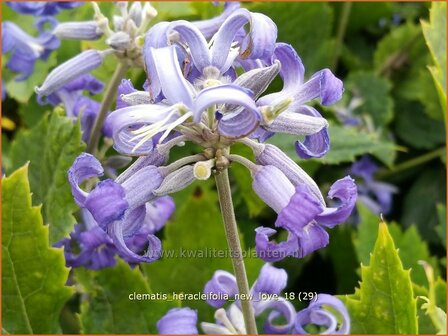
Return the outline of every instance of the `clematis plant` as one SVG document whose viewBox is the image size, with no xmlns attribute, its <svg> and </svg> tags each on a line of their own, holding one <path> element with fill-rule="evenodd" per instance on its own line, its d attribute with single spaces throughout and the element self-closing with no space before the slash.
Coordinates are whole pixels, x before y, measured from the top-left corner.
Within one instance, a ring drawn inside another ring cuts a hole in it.
<svg viewBox="0 0 448 336">
<path fill-rule="evenodd" d="M 318 294 L 315 300 L 311 301 L 308 307 L 297 312 L 293 305 L 281 295 L 287 284 L 287 274 L 285 270 L 274 267 L 266 263 L 262 268 L 258 277 L 250 290 L 251 303 L 254 308 L 255 314 L 258 319 L 262 319 L 264 332 L 268 334 L 309 334 L 305 329 L 311 325 L 321 330 L 320 334 L 350 334 L 350 320 L 347 309 L 341 301 L 335 297 L 327 294 Z M 216 323 L 201 322 L 200 326 L 205 334 L 247 334 L 241 309 L 241 302 L 237 301 L 229 304 L 227 309 L 221 308 L 228 302 L 220 299 L 211 299 L 206 302 L 214 308 L 219 308 L 215 313 Z M 198 320 L 197 311 L 186 307 L 170 309 L 157 323 L 157 327 L 160 334 L 198 334 L 197 324 Z M 220 270 L 215 272 L 212 278 L 205 286 L 204 294 L 214 294 L 232 299 L 238 291 L 235 277 L 230 273 Z M 331 306 L 331 311 L 325 308 Z M 277 323 L 280 319 L 283 323 Z"/>
</svg>

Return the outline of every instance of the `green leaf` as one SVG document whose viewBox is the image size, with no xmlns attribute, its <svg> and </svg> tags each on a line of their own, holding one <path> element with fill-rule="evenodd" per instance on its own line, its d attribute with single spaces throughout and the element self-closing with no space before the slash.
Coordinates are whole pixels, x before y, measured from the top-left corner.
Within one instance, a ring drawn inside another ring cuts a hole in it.
<svg viewBox="0 0 448 336">
<path fill-rule="evenodd" d="M 179 207 L 165 227 L 163 246 L 164 255 L 162 259 L 150 264 L 144 264 L 143 269 L 149 280 L 153 291 L 167 293 L 195 293 L 202 292 L 206 282 L 210 280 L 215 271 L 222 270 L 232 272 L 232 266 L 228 249 L 223 225 L 219 208 L 217 195 L 215 191 L 210 190 L 210 183 L 200 185 L 194 185 L 175 195 L 176 203 Z M 204 301 L 185 301 L 181 304 L 199 310 L 199 321 L 213 321 L 213 310 Z M 250 284 L 254 281 L 263 263 L 263 262 L 252 254 L 245 258 L 245 262 Z M 182 203 L 176 200 L 185 199 Z"/>
<path fill-rule="evenodd" d="M 435 65 L 430 67 L 430 71 L 433 77 L 440 99 L 442 107 L 446 114 L 446 52 L 447 48 L 446 41 L 446 31 L 447 27 L 446 10 L 446 3 L 442 2 L 438 3 L 432 3 L 430 11 L 430 23 L 421 20 L 421 24 L 424 36 L 434 61 Z"/>
<path fill-rule="evenodd" d="M 413 184 L 404 198 L 403 213 L 400 221 L 403 225 L 408 227 L 416 224 L 423 239 L 436 244 L 439 240 L 434 229 L 438 222 L 438 218 L 436 210 L 436 204 L 439 203 L 445 204 L 446 197 L 444 188 L 439 187 L 446 185 L 445 172 L 437 167 L 429 167 L 420 174 Z"/>
<path fill-rule="evenodd" d="M 352 321 L 351 333 L 384 334 L 417 334 L 417 322 L 416 301 L 414 297 L 409 270 L 404 270 L 394 243 L 385 223 L 380 223 L 378 235 L 370 260 L 370 266 L 361 266 L 361 281 L 359 290 L 352 295 L 347 295 L 345 301 Z"/>
<path fill-rule="evenodd" d="M 72 293 L 71 288 L 65 286 L 69 270 L 65 266 L 65 261 L 62 250 L 48 247 L 48 227 L 44 227 L 39 207 L 32 207 L 30 188 L 28 180 L 28 166 L 26 165 L 16 171 L 8 177 L 2 179 L 2 321 L 3 327 L 11 334 L 47 334 L 59 332 L 59 316 L 61 309 Z"/>
<path fill-rule="evenodd" d="M 396 155 L 395 151 L 396 147 L 394 143 L 381 137 L 378 133 L 372 132 L 367 132 L 357 128 L 336 124 L 329 120 L 329 134 L 331 144 L 330 149 L 326 155 L 314 161 L 325 164 L 337 164 L 345 162 L 354 162 L 357 156 L 365 154 L 372 154 L 390 167 L 393 163 Z M 294 142 L 297 138 L 282 134 L 278 134 L 267 141 L 277 146 L 292 158 L 297 157 L 294 147 Z"/>
<path fill-rule="evenodd" d="M 422 260 L 426 261 L 437 270 L 437 259 L 430 256 L 428 245 L 420 236 L 415 226 L 412 226 L 405 231 L 402 230 L 399 225 L 393 223 L 389 225 L 389 231 L 399 251 L 399 255 L 404 267 L 411 270 L 411 277 L 413 282 L 419 285 L 426 285 L 427 281 L 424 271 L 418 262 Z M 378 233 L 378 223 L 379 217 L 370 212 L 365 206 L 358 204 L 358 209 L 361 221 L 358 227 L 358 231 L 354 243 L 359 260 L 362 264 L 368 264 L 370 253 L 374 247 L 375 239 Z"/>
<path fill-rule="evenodd" d="M 439 222 L 435 229 L 441 241 L 443 246 L 446 248 L 446 207 L 444 204 L 437 204 L 437 210 L 438 218 Z"/>
<path fill-rule="evenodd" d="M 77 208 L 72 197 L 67 177 L 67 172 L 74 160 L 84 149 L 81 138 L 80 124 L 67 117 L 60 116 L 56 111 L 46 116 L 33 129 L 20 131 L 11 147 L 11 162 L 14 169 L 30 161 L 30 183 L 33 194 L 33 204 L 43 203 L 43 210 L 44 222 L 49 225 L 51 245 L 68 234 L 72 229 L 75 222 L 72 212 Z"/>
<path fill-rule="evenodd" d="M 157 298 L 155 293 L 151 291 L 149 286 L 138 267 L 131 269 L 129 265 L 120 259 L 115 267 L 94 271 L 89 271 L 82 268 L 76 269 L 76 277 L 86 295 L 81 304 L 81 312 L 80 317 L 83 334 L 157 334 L 156 323 L 170 308 L 178 306 L 177 302 L 168 299 Z M 139 300 L 137 294 L 141 295 Z"/>
<path fill-rule="evenodd" d="M 358 3 L 354 2 L 356 3 L 352 3 L 352 7 L 350 13 L 349 20 L 347 26 L 347 33 L 349 33 L 352 37 L 356 31 L 362 30 L 371 25 L 377 26 L 379 21 L 382 19 L 389 17 L 393 14 L 393 10 L 392 3 L 388 2 L 384 2 L 372 3 L 368 2 L 364 3 Z"/>
<path fill-rule="evenodd" d="M 395 130 L 397 135 L 407 144 L 419 149 L 431 149 L 435 147 L 443 145 L 445 142 L 445 128 L 444 123 L 440 120 L 435 120 L 430 118 L 424 113 L 422 105 L 417 102 L 398 100 L 396 111 L 396 123 Z"/>
<path fill-rule="evenodd" d="M 390 123 L 393 117 L 393 101 L 389 95 L 392 86 L 390 81 L 379 77 L 372 73 L 366 72 L 351 72 L 346 81 L 346 88 L 357 97 L 361 98 L 363 101 L 362 105 L 354 110 L 354 114 L 370 118 L 376 127 L 382 127 Z"/>
</svg>

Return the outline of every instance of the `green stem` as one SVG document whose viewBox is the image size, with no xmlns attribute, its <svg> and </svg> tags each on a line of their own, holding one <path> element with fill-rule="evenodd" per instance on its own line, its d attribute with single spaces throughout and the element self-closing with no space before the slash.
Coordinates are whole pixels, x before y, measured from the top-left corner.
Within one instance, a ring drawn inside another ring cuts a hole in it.
<svg viewBox="0 0 448 336">
<path fill-rule="evenodd" d="M 446 152 L 446 148 L 444 147 L 438 149 L 402 163 L 393 167 L 386 171 L 382 171 L 375 175 L 378 178 L 382 178 L 387 177 L 401 171 L 406 170 L 427 162 L 436 158 L 442 155 Z"/>
<path fill-rule="evenodd" d="M 103 125 L 108 111 L 111 107 L 113 102 L 119 85 L 128 67 L 126 64 L 120 62 L 117 67 L 111 79 L 103 97 L 103 99 L 89 139 L 87 147 L 87 152 L 94 154 L 97 150 L 98 143 L 100 138 Z"/>
<path fill-rule="evenodd" d="M 257 334 L 257 330 L 252 303 L 249 299 L 249 288 L 243 257 L 234 211 L 228 174 L 228 169 L 225 169 L 215 176 L 222 216 L 224 224 L 228 246 L 230 250 L 230 254 L 240 296 L 244 295 L 246 299 L 241 301 L 241 306 L 246 328 L 246 332 L 249 334 Z"/>
<path fill-rule="evenodd" d="M 330 63 L 332 71 L 335 72 L 337 68 L 339 57 L 341 52 L 342 46 L 344 39 L 351 10 L 352 2 L 344 2 L 342 6 L 342 10 L 337 32 L 335 48 L 334 49 L 332 59 Z"/>
</svg>

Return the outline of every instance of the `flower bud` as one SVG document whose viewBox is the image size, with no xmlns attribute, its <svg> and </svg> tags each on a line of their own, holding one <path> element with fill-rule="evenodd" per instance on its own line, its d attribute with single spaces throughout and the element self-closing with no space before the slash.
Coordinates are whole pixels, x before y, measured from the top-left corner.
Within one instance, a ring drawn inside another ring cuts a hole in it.
<svg viewBox="0 0 448 336">
<path fill-rule="evenodd" d="M 71 22 L 61 23 L 57 25 L 53 32 L 54 35 L 61 39 L 87 40 L 97 40 L 102 36 L 102 32 L 96 21 L 86 21 L 84 22 Z"/>
</svg>

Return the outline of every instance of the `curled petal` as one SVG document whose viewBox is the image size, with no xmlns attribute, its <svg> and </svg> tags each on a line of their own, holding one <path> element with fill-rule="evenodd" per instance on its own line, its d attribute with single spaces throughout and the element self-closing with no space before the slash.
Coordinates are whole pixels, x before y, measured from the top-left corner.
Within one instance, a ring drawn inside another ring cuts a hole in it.
<svg viewBox="0 0 448 336">
<path fill-rule="evenodd" d="M 207 20 L 194 21 L 192 22 L 201 32 L 203 36 L 207 39 L 211 38 L 221 26 L 231 13 L 240 7 L 240 2 L 226 2 L 224 5 L 224 11 L 219 15 Z"/>
<path fill-rule="evenodd" d="M 91 71 L 101 65 L 105 54 L 104 52 L 100 52 L 96 50 L 87 50 L 60 65 L 50 72 L 41 87 L 36 87 L 36 94 L 43 96 L 47 96 L 63 86 L 67 83 L 72 81 L 78 77 Z"/>
<path fill-rule="evenodd" d="M 229 298 L 234 297 L 238 292 L 238 290 L 235 276 L 225 271 L 218 270 L 214 274 L 211 280 L 207 282 L 204 288 L 204 293 L 209 294 L 209 293 L 218 294 L 224 295 L 225 294 L 229 296 Z M 220 308 L 227 302 L 223 299 L 218 299 L 214 300 L 209 298 L 206 302 L 210 305 L 215 308 Z"/>
<path fill-rule="evenodd" d="M 297 236 L 298 240 L 298 244 L 297 249 L 294 254 L 294 257 L 298 258 L 302 258 L 315 251 L 324 247 L 328 245 L 329 241 L 329 236 L 327 232 L 320 226 L 314 222 L 309 222 Z"/>
<path fill-rule="evenodd" d="M 278 294 L 286 287 L 288 275 L 284 269 L 280 269 L 266 263 L 262 268 L 258 277 L 256 281 L 253 286 L 252 291 L 256 301 L 257 299 L 257 294 L 260 293 L 274 294 Z"/>
<path fill-rule="evenodd" d="M 232 104 L 245 107 L 254 111 L 254 113 L 259 114 L 253 98 L 249 95 L 250 91 L 232 84 L 222 85 L 203 89 L 196 98 L 193 105 L 194 114 L 193 119 L 196 123 L 200 122 L 202 114 L 208 106 L 215 104 Z"/>
<path fill-rule="evenodd" d="M 288 204 L 281 210 L 275 223 L 275 226 L 284 228 L 291 232 L 297 236 L 301 234 L 306 226 L 320 213 L 323 211 L 323 206 L 311 193 L 309 189 L 306 185 L 297 185 L 294 195 L 290 199 Z"/>
<path fill-rule="evenodd" d="M 304 142 L 296 141 L 295 146 L 296 152 L 300 158 L 305 159 L 314 158 L 318 158 L 324 156 L 328 151 L 330 147 L 330 141 L 327 126 L 318 132 L 318 133 L 306 136 Z M 323 119 L 319 112 L 315 109 L 311 107 L 307 106 L 300 106 L 297 112 L 300 113 L 315 117 L 319 117 Z"/>
<path fill-rule="evenodd" d="M 131 263 L 150 262 L 157 260 L 161 255 L 161 243 L 159 239 L 155 236 L 150 234 L 147 236 L 148 244 L 148 248 L 143 255 L 136 254 L 136 253 L 129 249 L 124 240 L 124 235 L 123 231 L 124 227 L 131 225 L 125 221 L 127 221 L 126 215 L 122 221 L 118 220 L 112 223 L 109 227 L 109 233 L 113 240 L 115 245 L 121 256 Z M 132 220 L 135 219 L 131 217 Z"/>
<path fill-rule="evenodd" d="M 125 191 L 122 186 L 111 180 L 106 180 L 98 183 L 96 187 L 92 190 L 85 200 L 84 205 L 103 229 L 110 223 L 123 217 L 124 213 L 129 207 L 128 203 L 125 199 Z"/>
<path fill-rule="evenodd" d="M 194 64 L 199 71 L 201 71 L 211 63 L 209 50 L 207 44 L 207 42 L 202 34 L 198 28 L 193 24 L 187 21 L 179 20 L 171 23 L 169 30 L 174 30 L 178 32 L 181 38 L 186 44 L 189 48 L 189 51 Z"/>
<path fill-rule="evenodd" d="M 263 59 L 269 57 L 273 54 L 275 43 L 277 36 L 277 28 L 271 19 L 262 14 L 256 13 L 252 13 L 245 9 L 238 9 L 231 14 L 222 25 L 215 36 L 215 40 L 211 49 L 212 59 L 212 65 L 223 71 L 228 70 L 224 68 L 230 53 L 222 52 L 231 50 L 231 46 L 240 30 L 246 23 L 250 23 L 250 31 L 245 38 L 242 44 L 240 52 L 240 57 L 244 59 L 249 58 L 255 59 L 259 58 Z"/>
<path fill-rule="evenodd" d="M 258 113 L 245 109 L 243 110 L 227 114 L 221 118 L 218 124 L 218 130 L 220 134 L 228 138 L 236 139 L 244 137 L 252 133 L 258 126 L 260 121 Z"/>
<path fill-rule="evenodd" d="M 316 98 L 320 98 L 322 105 L 330 105 L 340 100 L 341 97 L 344 90 L 342 81 L 335 77 L 333 73 L 328 69 L 323 69 L 314 74 L 307 82 L 300 86 L 298 91 L 294 96 L 295 100 L 300 104 L 308 102 Z"/>
<path fill-rule="evenodd" d="M 150 154 L 154 147 L 152 141 L 147 141 L 138 148 L 134 150 L 135 146 L 139 143 L 141 139 L 135 138 L 135 134 L 133 132 L 141 127 L 153 124 L 162 120 L 168 117 L 167 123 L 176 119 L 175 114 L 170 120 L 169 115 L 177 108 L 160 104 L 137 105 L 123 108 L 111 113 L 107 118 L 106 122 L 111 129 L 114 142 L 114 147 L 119 153 L 130 155 L 146 155 Z"/>
<path fill-rule="evenodd" d="M 68 178 L 75 201 L 79 206 L 83 207 L 86 199 L 88 195 L 88 193 L 82 190 L 79 186 L 82 182 L 89 178 L 94 177 L 102 176 L 104 172 L 100 162 L 92 155 L 87 153 L 81 153 L 75 160 L 68 172 Z"/>
<path fill-rule="evenodd" d="M 298 244 L 298 239 L 294 235 L 290 233 L 287 240 L 279 243 L 269 241 L 269 238 L 277 233 L 277 231 L 273 229 L 264 227 L 259 227 L 255 229 L 256 233 L 256 248 L 257 256 L 263 260 L 267 262 L 273 262 L 281 260 L 296 253 Z"/>
<path fill-rule="evenodd" d="M 357 196 L 357 189 L 356 185 L 353 179 L 349 176 L 347 176 L 335 182 L 331 187 L 328 194 L 328 198 L 337 198 L 340 202 L 340 206 L 325 209 L 321 214 L 316 217 L 317 222 L 321 225 L 331 228 L 340 223 L 346 220 L 350 215 L 355 205 Z"/>
<path fill-rule="evenodd" d="M 266 321 L 264 325 L 264 332 L 268 334 L 289 334 L 294 326 L 296 312 L 292 304 L 288 301 L 283 298 L 278 298 L 278 300 L 271 300 L 261 303 L 259 309 L 261 311 L 272 310 L 269 314 Z M 274 323 L 280 316 L 285 321 L 281 324 Z"/>
<path fill-rule="evenodd" d="M 158 334 L 198 334 L 197 326 L 197 312 L 189 308 L 173 308 L 158 321 L 157 324 Z"/>
<path fill-rule="evenodd" d="M 157 72 L 157 76 L 160 83 L 163 94 L 171 104 L 182 103 L 191 108 L 192 105 L 194 93 L 190 83 L 185 79 L 181 71 L 176 52 L 175 46 L 166 47 L 157 49 L 151 48 L 151 53 L 154 61 L 157 66 L 155 70 Z"/>
<path fill-rule="evenodd" d="M 115 109 L 117 110 L 126 107 L 130 105 L 135 105 L 133 104 L 129 104 L 122 99 L 122 96 L 125 95 L 135 92 L 137 92 L 132 83 L 131 80 L 127 79 L 122 79 L 121 83 L 119 85 L 117 90 L 116 103 Z"/>
<path fill-rule="evenodd" d="M 319 326 L 323 326 L 327 328 L 322 334 L 350 334 L 350 318 L 347 309 L 341 301 L 335 297 L 327 294 L 318 294 L 316 301 L 311 302 L 309 306 L 298 313 L 295 322 L 295 332 L 302 334 L 308 334 L 303 327 L 309 324 L 314 324 Z M 339 328 L 337 328 L 337 319 L 332 312 L 324 309 L 324 306 L 328 306 L 337 311 L 342 319 L 341 324 Z"/>
<path fill-rule="evenodd" d="M 277 43 L 275 47 L 274 54 L 274 58 L 280 62 L 282 67 L 280 73 L 283 80 L 283 87 L 282 91 L 287 91 L 289 92 L 295 88 L 299 85 L 303 83 L 305 70 L 302 62 L 300 58 L 295 50 L 291 45 L 283 43 Z"/>
</svg>

